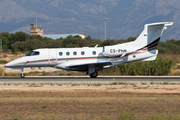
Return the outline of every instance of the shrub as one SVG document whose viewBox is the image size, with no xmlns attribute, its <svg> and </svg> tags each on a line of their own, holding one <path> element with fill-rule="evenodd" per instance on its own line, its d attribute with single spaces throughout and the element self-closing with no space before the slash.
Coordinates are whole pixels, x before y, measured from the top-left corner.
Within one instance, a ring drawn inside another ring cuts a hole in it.
<svg viewBox="0 0 180 120">
<path fill-rule="evenodd" d="M 133 62 L 133 64 L 132 65 L 128 63 L 120 65 L 116 67 L 112 67 L 112 68 L 101 71 L 100 70 L 100 75 L 101 73 L 106 74 L 113 74 L 113 72 L 119 73 L 117 74 L 120 75 L 166 75 L 171 72 L 171 68 L 176 65 L 176 61 L 175 59 L 167 58 L 158 57 L 155 61 L 141 61 Z"/>
<path fill-rule="evenodd" d="M 2 56 L 5 58 L 8 56 L 5 54 Z"/>
<path fill-rule="evenodd" d="M 4 76 L 5 71 L 5 67 L 0 67 L 0 76 Z"/>
<path fill-rule="evenodd" d="M 1 61 L 0 59 L 0 64 L 5 64 L 9 62 L 2 60 Z"/>
</svg>

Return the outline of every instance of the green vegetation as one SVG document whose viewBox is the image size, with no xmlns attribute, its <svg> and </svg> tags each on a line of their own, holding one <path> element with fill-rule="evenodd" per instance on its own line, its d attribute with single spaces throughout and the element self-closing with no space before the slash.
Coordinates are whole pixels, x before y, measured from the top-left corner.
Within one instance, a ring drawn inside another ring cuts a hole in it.
<svg viewBox="0 0 180 120">
<path fill-rule="evenodd" d="M 8 61 L 0 60 L 0 64 L 6 64 L 7 62 Z"/>
<path fill-rule="evenodd" d="M 135 37 L 131 37 L 126 40 L 109 40 L 103 41 L 99 39 L 93 39 L 89 36 L 88 36 L 84 39 L 78 36 L 69 36 L 66 38 L 65 39 L 61 38 L 54 40 L 50 38 L 38 36 L 30 36 L 30 35 L 23 32 L 16 32 L 15 34 L 11 34 L 6 32 L 2 33 L 0 33 L 0 39 L 2 39 L 3 43 L 2 41 L 3 51 L 5 52 L 9 51 L 9 49 L 15 54 L 17 54 L 17 52 L 24 52 L 22 53 L 29 51 L 39 48 L 60 48 L 79 47 L 93 47 L 97 45 L 98 44 L 99 46 L 112 45 L 123 43 L 135 40 L 136 39 Z"/>
<path fill-rule="evenodd" d="M 133 62 L 132 65 L 128 63 L 120 65 L 116 67 L 114 67 L 104 70 L 100 71 L 99 74 L 116 75 L 167 75 L 175 65 L 176 63 L 176 59 L 157 57 L 158 58 L 154 61 L 145 62 L 141 61 Z"/>
<path fill-rule="evenodd" d="M 33 50 L 39 48 L 59 48 L 78 47 L 93 47 L 97 45 L 97 44 L 100 46 L 112 45 L 119 44 L 127 42 L 133 41 L 137 38 L 135 37 L 131 37 L 125 40 L 121 39 L 120 40 L 116 40 L 112 39 L 113 40 L 107 40 L 103 41 L 99 39 L 93 39 L 89 36 L 88 36 L 84 39 L 78 36 L 69 36 L 66 38 L 65 39 L 61 38 L 54 40 L 50 38 L 38 36 L 30 36 L 30 35 L 23 32 L 16 32 L 15 34 L 11 33 L 3 32 L 5 33 L 0 33 L 0 40 L 1 38 L 3 42 L 2 43 L 3 51 L 6 52 L 10 50 L 14 53 L 21 52 L 25 52 Z M 159 51 L 159 53 L 172 53 L 179 54 L 180 52 L 180 40 L 176 40 L 172 39 L 173 40 L 168 40 L 165 42 L 159 42 L 158 48 L 157 48 Z"/>
<path fill-rule="evenodd" d="M 172 39 L 173 40 L 168 40 L 164 43 L 165 42 L 160 42 L 158 46 L 158 49 L 160 53 L 168 53 L 179 54 L 180 52 L 180 40 L 176 40 Z"/>
</svg>

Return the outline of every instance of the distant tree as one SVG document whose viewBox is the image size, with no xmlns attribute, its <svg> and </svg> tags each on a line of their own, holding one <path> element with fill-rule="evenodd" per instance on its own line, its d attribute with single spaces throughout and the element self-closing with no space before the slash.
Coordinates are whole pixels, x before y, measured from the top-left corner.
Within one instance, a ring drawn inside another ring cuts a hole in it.
<svg viewBox="0 0 180 120">
<path fill-rule="evenodd" d="M 43 48 L 43 46 L 42 42 L 38 39 L 28 39 L 30 40 L 26 40 L 24 45 L 25 47 L 26 52 L 27 51 L 31 51 L 35 49 L 42 48 Z"/>
<path fill-rule="evenodd" d="M 117 40 L 111 39 L 113 40 L 107 40 L 103 41 L 99 39 L 92 39 L 91 36 L 88 36 L 83 39 L 79 36 L 73 36 L 71 35 L 66 38 L 60 38 L 56 40 L 50 39 L 52 38 L 43 37 L 39 35 L 30 35 L 20 31 L 21 32 L 12 33 L 8 33 L 6 32 L 0 33 L 0 39 L 2 39 L 3 52 L 4 51 L 8 51 L 9 48 L 12 52 L 23 51 L 30 51 L 34 49 L 41 48 L 58 48 L 65 47 L 63 48 L 72 47 L 93 47 L 97 45 L 97 44 L 100 46 L 104 46 L 120 44 L 133 41 L 137 38 L 135 37 L 131 37 L 125 40 L 121 39 Z M 176 40 L 173 39 L 169 40 L 165 41 L 167 42 L 159 42 L 157 49 L 159 50 L 159 53 L 174 53 L 179 54 L 180 52 L 180 40 Z"/>
<path fill-rule="evenodd" d="M 71 36 L 69 36 L 63 40 L 63 45 L 61 46 L 66 47 L 70 47 L 70 43 L 71 45 L 72 46 L 79 47 L 78 40 L 80 38 L 75 38 Z"/>
<path fill-rule="evenodd" d="M 25 33 L 20 31 L 21 32 L 16 32 L 15 35 L 16 37 L 16 41 L 25 41 L 25 40 L 30 38 L 30 35 L 29 35 Z"/>
<path fill-rule="evenodd" d="M 164 43 L 169 44 L 176 44 L 177 41 L 173 39 L 169 40 L 168 40 Z"/>
<path fill-rule="evenodd" d="M 102 40 L 98 39 L 91 39 L 89 40 L 88 41 L 88 45 L 86 46 L 92 47 L 96 46 L 98 44 L 100 47 L 102 43 Z"/>
<path fill-rule="evenodd" d="M 9 50 L 8 46 L 5 44 L 2 46 L 2 48 L 4 52 L 8 52 Z"/>
<path fill-rule="evenodd" d="M 136 37 L 130 37 L 125 41 L 129 42 L 133 41 L 137 39 Z"/>
<path fill-rule="evenodd" d="M 88 40 L 92 39 L 91 36 L 84 37 L 86 38 L 84 39 Z"/>
<path fill-rule="evenodd" d="M 19 41 L 15 42 L 15 43 L 11 45 L 11 48 L 12 52 L 18 52 L 26 50 L 25 49 L 24 41 L 20 42 L 21 41 Z"/>
<path fill-rule="evenodd" d="M 114 40 L 107 40 L 103 41 L 104 42 L 100 45 L 102 46 L 105 46 L 118 44 L 118 41 Z"/>
<path fill-rule="evenodd" d="M 7 32 L 2 32 L 4 33 L 0 33 L 0 36 L 3 37 L 7 38 L 7 40 L 10 36 L 11 35 Z"/>
<path fill-rule="evenodd" d="M 78 35 L 77 35 L 72 38 L 76 38 L 83 39 Z"/>
</svg>

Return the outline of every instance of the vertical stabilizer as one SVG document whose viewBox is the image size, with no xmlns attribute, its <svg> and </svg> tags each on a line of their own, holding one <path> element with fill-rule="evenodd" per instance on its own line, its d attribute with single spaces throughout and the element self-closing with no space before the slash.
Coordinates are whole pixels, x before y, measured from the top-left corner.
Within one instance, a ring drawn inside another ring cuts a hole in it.
<svg viewBox="0 0 180 120">
<path fill-rule="evenodd" d="M 147 24 L 144 26 L 144 30 L 143 31 L 139 36 L 132 44 L 133 46 L 138 48 L 149 47 L 157 47 L 159 41 L 162 35 L 164 30 L 167 29 L 167 26 L 173 25 L 173 22 L 162 22 L 158 23 Z"/>
</svg>

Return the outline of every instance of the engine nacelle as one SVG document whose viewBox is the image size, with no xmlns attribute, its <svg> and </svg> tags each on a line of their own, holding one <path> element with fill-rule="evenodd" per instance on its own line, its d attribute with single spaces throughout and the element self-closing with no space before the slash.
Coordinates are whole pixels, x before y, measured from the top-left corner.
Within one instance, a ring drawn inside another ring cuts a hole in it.
<svg viewBox="0 0 180 120">
<path fill-rule="evenodd" d="M 103 49 L 103 55 L 106 56 L 120 56 L 127 53 L 128 51 L 128 50 L 124 48 L 120 48 L 119 46 L 104 46 Z"/>
</svg>

